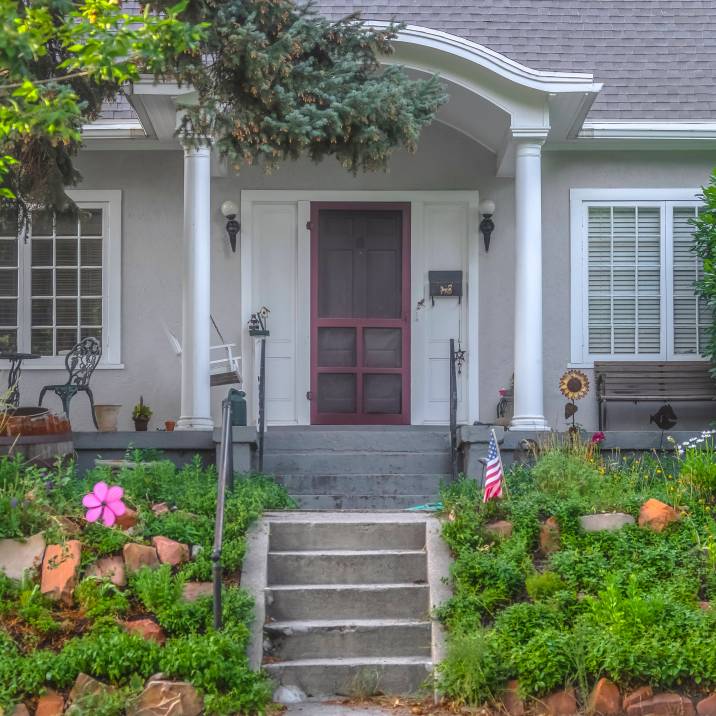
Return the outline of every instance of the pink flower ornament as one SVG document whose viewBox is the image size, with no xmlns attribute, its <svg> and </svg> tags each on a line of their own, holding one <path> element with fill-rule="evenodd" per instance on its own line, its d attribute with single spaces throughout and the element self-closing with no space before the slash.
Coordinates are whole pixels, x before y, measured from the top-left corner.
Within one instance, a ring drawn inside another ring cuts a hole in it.
<svg viewBox="0 0 716 716">
<path fill-rule="evenodd" d="M 122 501 L 123 493 L 123 488 L 119 486 L 108 486 L 105 482 L 101 481 L 94 485 L 92 492 L 84 496 L 82 502 L 87 509 L 86 518 L 87 522 L 95 522 L 101 518 L 105 526 L 112 527 L 115 523 L 117 517 L 122 515 L 126 512 L 126 507 Z"/>
<path fill-rule="evenodd" d="M 592 435 L 591 439 L 591 443 L 598 445 L 605 441 L 606 437 L 603 431 L 597 431 Z"/>
</svg>

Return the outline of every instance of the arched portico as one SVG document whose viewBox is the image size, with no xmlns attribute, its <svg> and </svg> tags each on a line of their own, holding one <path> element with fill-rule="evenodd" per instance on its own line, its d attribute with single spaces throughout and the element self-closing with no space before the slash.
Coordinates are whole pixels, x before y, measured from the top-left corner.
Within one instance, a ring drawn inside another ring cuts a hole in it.
<svg viewBox="0 0 716 716">
<path fill-rule="evenodd" d="M 400 64 L 416 75 L 439 73 L 451 98 L 436 118 L 489 150 L 495 156 L 495 176 L 515 178 L 515 269 L 514 324 L 515 428 L 541 430 L 547 428 L 543 404 L 542 353 L 542 265 L 541 158 L 543 145 L 564 140 L 576 134 L 599 88 L 590 75 L 535 71 L 479 45 L 445 33 L 409 25 L 395 41 L 396 53 L 386 61 Z M 141 81 L 133 89 L 131 100 L 141 119 L 148 136 L 159 142 L 173 142 L 178 88 Z M 193 362 L 186 366 L 182 386 L 182 423 L 188 428 L 207 425 L 206 381 L 198 379 L 210 372 L 205 351 L 195 351 L 186 358 Z M 208 188 L 192 178 L 212 171 L 210 153 L 185 152 L 185 202 L 208 203 Z M 190 256 L 209 243 L 210 222 L 204 211 L 199 213 L 185 212 L 193 223 L 185 229 L 185 250 Z M 208 318 L 190 310 L 184 314 L 183 344 L 205 339 Z M 205 278 L 198 283 L 196 270 L 187 261 L 184 280 L 185 292 L 210 294 L 210 282 Z M 252 362 L 245 354 L 245 371 Z M 197 167 L 197 162 L 205 164 L 202 174 Z M 245 305 L 241 312 L 251 311 L 251 305 Z M 196 222 L 198 217 L 203 217 L 201 227 Z M 471 315 L 469 321 L 477 321 L 477 315 Z"/>
</svg>

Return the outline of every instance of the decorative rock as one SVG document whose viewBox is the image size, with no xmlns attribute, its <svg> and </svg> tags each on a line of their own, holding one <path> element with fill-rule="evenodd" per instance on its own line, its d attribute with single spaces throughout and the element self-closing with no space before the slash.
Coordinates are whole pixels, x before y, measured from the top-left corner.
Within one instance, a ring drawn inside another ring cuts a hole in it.
<svg viewBox="0 0 716 716">
<path fill-rule="evenodd" d="M 506 538 L 511 537 L 513 530 L 513 526 L 512 522 L 505 520 L 500 520 L 485 525 L 485 531 L 492 535 L 499 537 Z"/>
<path fill-rule="evenodd" d="M 35 716 L 61 716 L 64 710 L 64 700 L 61 694 L 54 691 L 49 691 L 49 692 L 40 697 L 38 701 L 37 707 L 35 712 Z"/>
<path fill-rule="evenodd" d="M 123 515 L 117 516 L 115 524 L 122 530 L 126 531 L 134 527 L 138 521 L 138 513 L 134 510 L 128 507 Z"/>
<path fill-rule="evenodd" d="M 6 539 L 0 540 L 0 572 L 4 572 L 10 579 L 21 580 L 27 570 L 35 570 L 41 564 L 46 545 L 43 534 L 39 533 L 30 537 L 24 541 L 12 539 Z"/>
<path fill-rule="evenodd" d="M 507 682 L 504 692 L 502 695 L 502 703 L 508 716 L 524 716 L 525 710 L 524 702 L 519 695 L 519 684 L 517 680 L 511 680 Z"/>
<path fill-rule="evenodd" d="M 711 695 L 699 701 L 696 706 L 696 709 L 698 716 L 716 716 L 716 694 L 711 694 Z"/>
<path fill-rule="evenodd" d="M 24 703 L 20 703 L 15 706 L 13 712 L 12 710 L 11 716 L 30 716 L 30 713 L 27 707 Z"/>
<path fill-rule="evenodd" d="M 213 586 L 212 582 L 188 582 L 183 585 L 182 596 L 183 600 L 187 602 L 193 602 L 202 597 L 213 596 Z"/>
<path fill-rule="evenodd" d="M 192 685 L 186 682 L 176 682 L 161 680 L 150 680 L 134 704 L 127 709 L 127 716 L 198 716 L 203 708 L 203 701 Z"/>
<path fill-rule="evenodd" d="M 673 693 L 661 693 L 653 695 L 650 699 L 641 701 L 630 706 L 626 710 L 628 716 L 695 716 L 695 710 L 692 702 L 688 697 Z"/>
<path fill-rule="evenodd" d="M 124 562 L 122 558 L 118 556 L 108 556 L 100 559 L 88 568 L 86 576 L 93 577 L 98 577 L 104 579 L 108 579 L 117 587 L 122 588 L 126 586 L 127 582 Z"/>
<path fill-rule="evenodd" d="M 170 508 L 166 502 L 162 502 L 160 503 L 156 503 L 151 506 L 152 512 L 157 516 L 165 514 L 170 512 Z"/>
<path fill-rule="evenodd" d="M 551 716 L 573 716 L 577 714 L 578 710 L 574 690 L 570 688 L 566 690 L 554 693 L 544 698 L 543 703 L 544 711 Z"/>
<path fill-rule="evenodd" d="M 127 631 L 138 635 L 146 640 L 153 641 L 159 644 L 163 644 L 166 639 L 164 632 L 160 626 L 150 619 L 139 619 L 135 620 L 122 622 L 122 627 Z"/>
<path fill-rule="evenodd" d="M 80 566 L 81 544 L 78 540 L 69 540 L 63 545 L 49 545 L 45 551 L 42 569 L 41 582 L 41 592 L 53 600 L 68 604 L 72 604 L 72 595 L 76 585 Z"/>
<path fill-rule="evenodd" d="M 621 695 L 619 689 L 614 683 L 603 677 L 596 684 L 590 696 L 587 711 L 591 714 L 597 714 L 603 716 L 615 716 L 621 712 Z"/>
<path fill-rule="evenodd" d="M 281 686 L 275 690 L 272 697 L 274 702 L 285 705 L 303 702 L 307 699 L 306 695 L 298 686 Z"/>
<path fill-rule="evenodd" d="M 126 543 L 123 548 L 123 554 L 125 566 L 128 571 L 133 572 L 144 566 L 155 568 L 159 567 L 159 562 L 155 548 L 135 543 Z"/>
<path fill-rule="evenodd" d="M 630 706 L 637 704 L 643 701 L 649 700 L 653 695 L 653 689 L 649 686 L 643 686 L 624 696 L 622 707 L 623 711 L 627 711 Z"/>
<path fill-rule="evenodd" d="M 196 544 L 195 544 L 191 546 L 191 560 L 195 560 L 201 552 L 203 548 L 202 545 Z"/>
<path fill-rule="evenodd" d="M 558 522 L 555 517 L 550 517 L 540 526 L 540 547 L 543 554 L 552 554 L 560 549 L 560 531 Z"/>
<path fill-rule="evenodd" d="M 104 693 L 113 688 L 99 681 L 84 673 L 79 673 L 69 694 L 70 701 L 74 703 L 82 699 Z"/>
<path fill-rule="evenodd" d="M 585 532 L 616 531 L 627 525 L 636 523 L 634 517 L 624 513 L 605 513 L 601 514 L 586 515 L 579 518 L 580 525 Z"/>
<path fill-rule="evenodd" d="M 668 505 L 658 500 L 651 498 L 644 503 L 640 510 L 638 521 L 639 527 L 646 527 L 655 532 L 661 532 L 670 524 L 680 519 L 680 513 Z"/>
<path fill-rule="evenodd" d="M 176 566 L 189 560 L 189 549 L 187 545 L 181 543 L 162 536 L 156 536 L 152 538 L 152 543 L 156 549 L 159 559 L 161 563 Z"/>
</svg>

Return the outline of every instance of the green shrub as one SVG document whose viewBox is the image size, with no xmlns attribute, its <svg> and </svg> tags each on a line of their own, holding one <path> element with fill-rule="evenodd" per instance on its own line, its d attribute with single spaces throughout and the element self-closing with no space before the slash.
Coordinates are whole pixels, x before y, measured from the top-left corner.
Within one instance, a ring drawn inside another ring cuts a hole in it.
<svg viewBox="0 0 716 716">
<path fill-rule="evenodd" d="M 94 619 L 105 616 L 117 616 L 126 613 L 130 607 L 126 594 L 121 591 L 111 582 L 94 577 L 87 577 L 75 588 L 75 596 L 82 610 L 88 618 Z"/>
<path fill-rule="evenodd" d="M 559 592 L 564 590 L 568 587 L 561 577 L 555 572 L 547 571 L 543 573 L 536 573 L 526 578 L 526 590 L 531 599 L 538 601 L 548 600 Z"/>
</svg>

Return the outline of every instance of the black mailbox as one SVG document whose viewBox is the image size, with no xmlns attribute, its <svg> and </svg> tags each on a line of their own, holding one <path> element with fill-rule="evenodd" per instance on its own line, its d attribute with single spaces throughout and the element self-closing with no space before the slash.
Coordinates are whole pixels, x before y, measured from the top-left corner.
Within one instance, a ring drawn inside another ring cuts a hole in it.
<svg viewBox="0 0 716 716">
<path fill-rule="evenodd" d="M 455 271 L 429 271 L 429 278 L 430 295 L 433 306 L 435 298 L 450 298 L 457 297 L 460 304 L 463 292 L 463 272 L 459 270 Z"/>
</svg>

